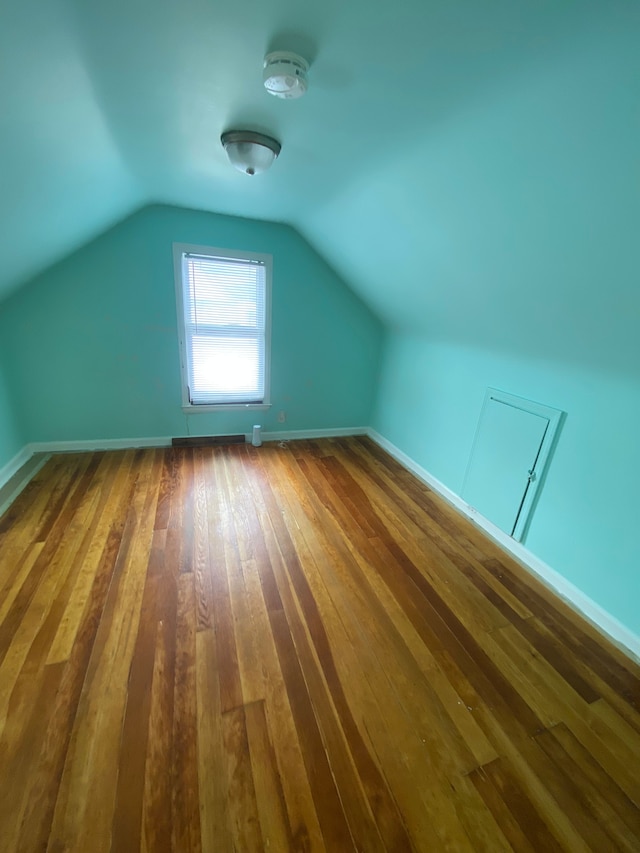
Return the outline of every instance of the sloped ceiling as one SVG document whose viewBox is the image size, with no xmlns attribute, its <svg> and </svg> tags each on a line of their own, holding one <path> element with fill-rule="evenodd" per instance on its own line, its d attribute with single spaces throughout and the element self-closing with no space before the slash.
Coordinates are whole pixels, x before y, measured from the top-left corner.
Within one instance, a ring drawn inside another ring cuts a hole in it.
<svg viewBox="0 0 640 853">
<path fill-rule="evenodd" d="M 638 258 L 640 114 L 638 108 L 640 8 L 636 2 L 558 2 L 554 0 L 401 0 L 325 0 L 321 2 L 186 0 L 112 0 L 96 4 L 82 0 L 6 0 L 0 30 L 1 296 L 141 205 L 158 202 L 291 223 L 307 237 L 389 325 L 447 338 L 625 367 L 638 361 Z M 266 131 L 283 141 L 282 155 L 269 173 L 253 178 L 234 172 L 218 143 L 221 132 L 236 126 Z M 296 49 L 311 61 L 309 94 L 301 101 L 283 102 L 267 95 L 261 85 L 262 57 L 270 49 Z"/>
</svg>

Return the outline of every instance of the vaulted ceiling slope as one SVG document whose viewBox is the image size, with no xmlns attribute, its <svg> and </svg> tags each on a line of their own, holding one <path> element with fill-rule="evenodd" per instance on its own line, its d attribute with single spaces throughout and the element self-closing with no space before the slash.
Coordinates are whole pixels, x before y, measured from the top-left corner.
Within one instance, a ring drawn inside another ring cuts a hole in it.
<svg viewBox="0 0 640 853">
<path fill-rule="evenodd" d="M 638 102 L 640 6 L 635 0 L 440 0 L 287 2 L 196 0 L 111 0 L 105 4 L 74 0 L 6 0 L 0 34 L 2 192 L 0 196 L 0 296 L 140 206 L 157 201 L 218 212 L 289 222 L 305 235 L 388 324 L 443 338 L 589 361 L 623 370 L 640 363 L 638 260 L 640 114 Z M 270 132 L 283 142 L 283 154 L 269 173 L 253 179 L 231 169 L 218 142 L 222 130 L 243 126 Z M 296 49 L 311 61 L 309 94 L 298 102 L 281 101 L 266 95 L 261 84 L 261 61 L 267 49 Z"/>
</svg>

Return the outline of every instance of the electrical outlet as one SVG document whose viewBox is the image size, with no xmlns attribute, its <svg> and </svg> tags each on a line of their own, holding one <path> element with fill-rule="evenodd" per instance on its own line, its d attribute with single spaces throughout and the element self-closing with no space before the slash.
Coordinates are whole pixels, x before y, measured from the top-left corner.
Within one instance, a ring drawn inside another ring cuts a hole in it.
<svg viewBox="0 0 640 853">
<path fill-rule="evenodd" d="M 285 423 L 286 419 L 286 412 L 281 410 L 278 414 L 277 419 L 278 423 Z"/>
</svg>

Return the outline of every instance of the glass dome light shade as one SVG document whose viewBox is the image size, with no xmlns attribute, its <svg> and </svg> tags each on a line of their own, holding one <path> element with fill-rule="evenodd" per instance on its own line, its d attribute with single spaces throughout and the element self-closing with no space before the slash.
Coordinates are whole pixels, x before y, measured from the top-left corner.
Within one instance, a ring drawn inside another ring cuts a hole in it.
<svg viewBox="0 0 640 853">
<path fill-rule="evenodd" d="M 281 145 L 273 138 L 251 131 L 229 131 L 221 135 L 221 141 L 231 163 L 236 169 L 249 175 L 256 175 L 267 170 L 280 153 Z"/>
</svg>

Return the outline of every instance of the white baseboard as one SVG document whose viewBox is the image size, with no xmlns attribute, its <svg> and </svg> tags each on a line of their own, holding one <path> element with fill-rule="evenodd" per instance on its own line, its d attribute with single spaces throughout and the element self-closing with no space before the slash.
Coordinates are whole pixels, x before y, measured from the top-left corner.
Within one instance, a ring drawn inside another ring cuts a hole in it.
<svg viewBox="0 0 640 853">
<path fill-rule="evenodd" d="M 303 439 L 310 439 L 336 437 L 360 435 L 365 435 L 369 434 L 369 427 L 351 427 L 349 428 L 319 429 L 317 430 L 296 430 L 284 431 L 262 432 L 262 438 L 263 442 Z M 252 433 L 246 434 L 246 442 L 251 443 Z"/>
<path fill-rule="evenodd" d="M 25 446 L 7 463 L 2 467 L 0 469 L 0 488 L 2 488 L 29 460 L 34 452 L 27 446 Z"/>
<path fill-rule="evenodd" d="M 120 439 L 105 439 L 66 441 L 34 442 L 26 446 L 21 453 L 27 453 L 27 459 L 35 452 L 55 453 L 137 448 L 154 447 L 171 447 L 172 437 L 163 436 L 161 437 L 151 437 Z M 368 427 L 349 427 L 343 428 L 308 430 L 286 430 L 270 432 L 262 432 L 262 441 L 275 441 L 320 438 L 368 434 Z M 248 433 L 244 435 L 247 442 L 251 442 L 252 434 Z"/>
<path fill-rule="evenodd" d="M 143 438 L 113 439 L 37 442 L 27 445 L 31 452 L 64 453 L 91 451 L 156 447 L 166 447 L 171 445 L 171 437 L 145 437 Z"/>
<path fill-rule="evenodd" d="M 405 467 L 473 522 L 478 527 L 514 557 L 525 568 L 534 574 L 548 587 L 627 653 L 637 660 L 640 660 L 640 637 L 633 632 L 559 573 L 545 563 L 520 543 L 514 540 L 479 513 L 459 496 L 375 430 L 369 429 L 367 433 L 369 437 Z"/>
<path fill-rule="evenodd" d="M 0 470 L 0 517 L 7 510 L 37 472 L 43 467 L 50 455 L 42 453 L 39 460 L 33 460 L 33 454 L 26 445 L 11 461 Z"/>
</svg>

